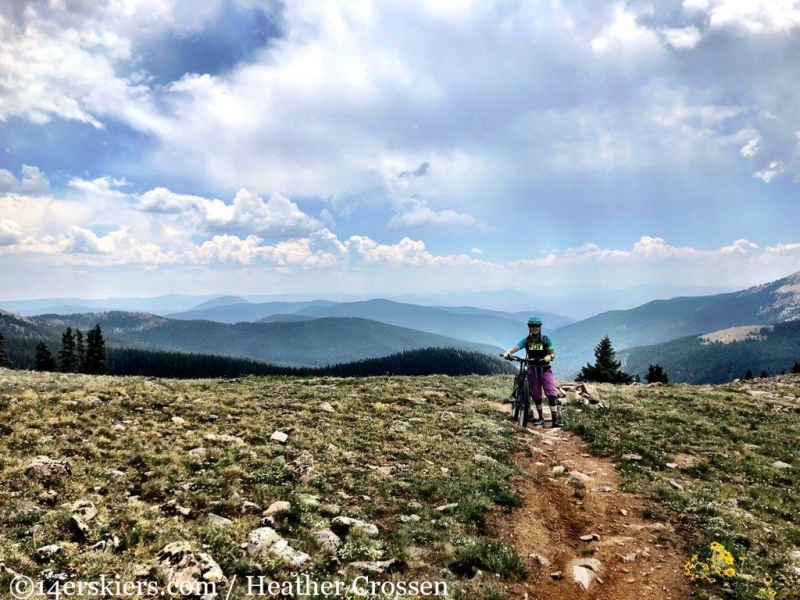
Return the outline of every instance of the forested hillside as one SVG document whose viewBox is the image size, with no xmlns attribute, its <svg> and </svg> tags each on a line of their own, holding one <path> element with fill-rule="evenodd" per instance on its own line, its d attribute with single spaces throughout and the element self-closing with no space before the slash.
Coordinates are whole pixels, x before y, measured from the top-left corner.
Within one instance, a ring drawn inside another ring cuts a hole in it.
<svg viewBox="0 0 800 600">
<path fill-rule="evenodd" d="M 702 336 L 691 336 L 656 345 L 638 347 L 620 351 L 618 355 L 623 361 L 623 367 L 628 373 L 644 376 L 650 364 L 660 364 L 667 373 L 671 382 L 700 383 L 721 383 L 744 377 L 748 369 L 757 377 L 763 372 L 772 375 L 790 371 L 795 361 L 800 361 L 800 321 L 789 321 L 759 328 L 745 340 L 726 343 L 704 341 Z"/>
</svg>

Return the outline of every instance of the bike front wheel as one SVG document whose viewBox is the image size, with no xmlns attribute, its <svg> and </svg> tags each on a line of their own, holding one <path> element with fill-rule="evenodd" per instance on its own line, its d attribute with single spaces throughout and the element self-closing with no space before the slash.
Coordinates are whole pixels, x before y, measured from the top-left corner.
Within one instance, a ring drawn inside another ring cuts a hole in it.
<svg viewBox="0 0 800 600">
<path fill-rule="evenodd" d="M 523 429 L 527 427 L 530 408 L 531 397 L 530 392 L 530 384 L 526 377 L 519 391 L 518 401 L 514 404 L 517 408 L 518 412 L 515 416 Z"/>
</svg>

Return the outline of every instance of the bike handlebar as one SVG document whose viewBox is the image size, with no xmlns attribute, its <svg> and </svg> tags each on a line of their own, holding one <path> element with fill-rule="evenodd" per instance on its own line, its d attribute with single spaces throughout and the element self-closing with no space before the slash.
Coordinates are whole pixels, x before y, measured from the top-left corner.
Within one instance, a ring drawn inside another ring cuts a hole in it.
<svg viewBox="0 0 800 600">
<path fill-rule="evenodd" d="M 523 358 L 517 357 L 512 355 L 507 357 L 502 354 L 499 355 L 507 360 L 528 364 L 534 366 L 550 366 L 551 362 L 540 359 L 535 359 Z"/>
</svg>

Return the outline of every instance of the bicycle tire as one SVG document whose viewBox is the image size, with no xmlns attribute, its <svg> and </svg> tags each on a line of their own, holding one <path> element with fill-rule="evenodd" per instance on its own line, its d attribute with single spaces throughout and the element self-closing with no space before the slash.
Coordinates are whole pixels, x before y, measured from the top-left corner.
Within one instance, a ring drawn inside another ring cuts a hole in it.
<svg viewBox="0 0 800 600">
<path fill-rule="evenodd" d="M 519 417 L 519 400 L 520 388 L 518 378 L 515 378 L 515 382 L 512 394 L 514 401 L 511 405 L 510 409 L 511 413 L 511 418 L 516 422 Z"/>
<path fill-rule="evenodd" d="M 518 418 L 520 425 L 523 429 L 527 427 L 528 421 L 528 416 L 530 408 L 531 395 L 530 394 L 530 384 L 527 377 L 526 377 L 524 382 L 520 391 L 520 402 L 518 402 L 520 414 L 519 413 Z"/>
</svg>

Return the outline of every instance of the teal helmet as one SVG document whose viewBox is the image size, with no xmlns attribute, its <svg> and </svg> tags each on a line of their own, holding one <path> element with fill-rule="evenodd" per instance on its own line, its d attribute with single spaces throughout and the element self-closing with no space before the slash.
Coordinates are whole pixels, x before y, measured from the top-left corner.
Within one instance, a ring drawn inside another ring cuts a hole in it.
<svg viewBox="0 0 800 600">
<path fill-rule="evenodd" d="M 537 326 L 541 327 L 542 325 L 542 321 L 540 318 L 536 317 L 532 317 L 528 319 L 527 323 L 529 327 L 532 326 Z"/>
</svg>

